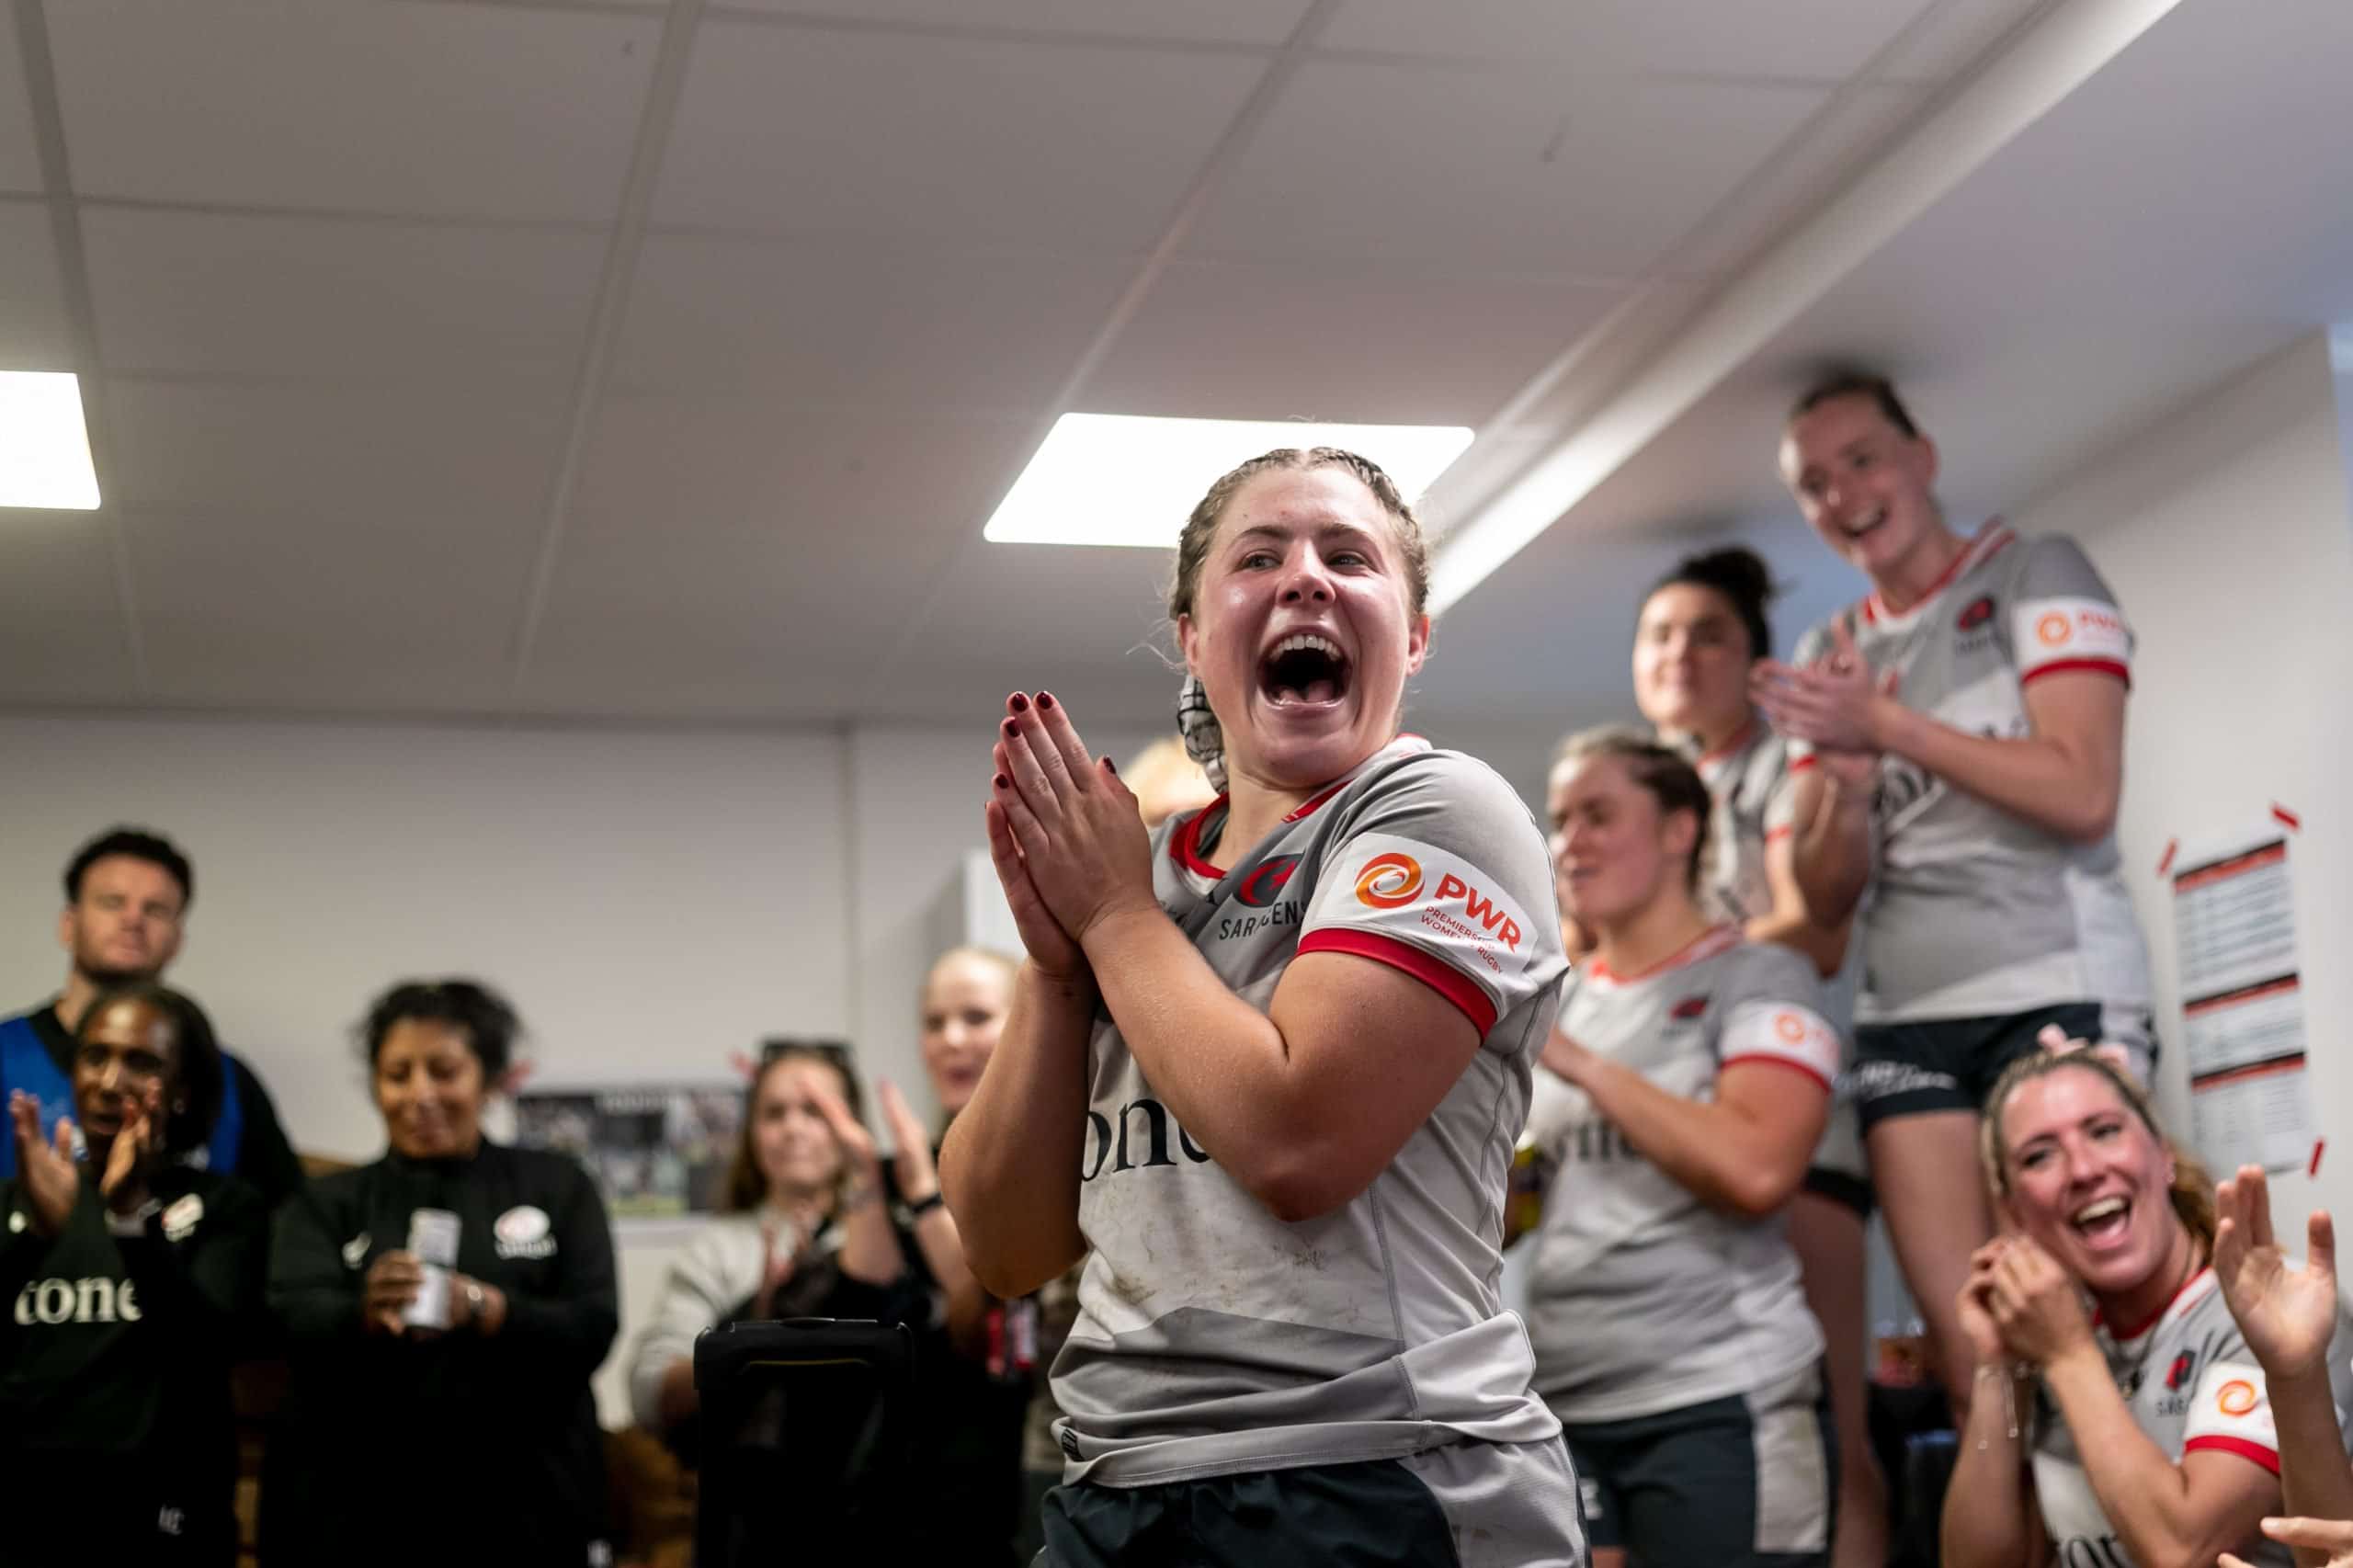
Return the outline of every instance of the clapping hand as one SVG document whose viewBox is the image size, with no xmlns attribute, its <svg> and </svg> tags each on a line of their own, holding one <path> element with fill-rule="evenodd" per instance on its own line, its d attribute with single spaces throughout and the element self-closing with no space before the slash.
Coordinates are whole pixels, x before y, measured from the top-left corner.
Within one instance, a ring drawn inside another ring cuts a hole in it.
<svg viewBox="0 0 2353 1568">
<path fill-rule="evenodd" d="M 2334 1262 L 2333 1224 L 2326 1210 L 2315 1210 L 2308 1220 L 2307 1252 L 2302 1267 L 2293 1268 L 2274 1236 L 2266 1175 L 2261 1168 L 2248 1165 L 2220 1185 L 2216 1196 L 2220 1219 L 2211 1264 L 2229 1310 L 2269 1380 L 2288 1381 L 2323 1369 L 2339 1315 L 2339 1295 Z"/>
<path fill-rule="evenodd" d="M 70 1119 L 61 1117 L 55 1124 L 53 1142 L 44 1142 L 40 1132 L 39 1100 L 22 1091 L 11 1091 L 9 1106 L 20 1173 L 33 1225 L 42 1235 L 55 1236 L 63 1227 L 79 1193 L 80 1175 L 74 1153 L 74 1128 Z"/>
<path fill-rule="evenodd" d="M 1852 782 L 1865 778 L 1884 747 L 1880 733 L 1881 704 L 1893 702 L 1899 681 L 1895 671 L 1875 674 L 1862 655 L 1843 619 L 1832 620 L 1834 649 L 1804 668 L 1771 660 L 1759 660 L 1751 676 L 1751 693 L 1777 732 L 1816 747 L 1826 765 Z"/>
<path fill-rule="evenodd" d="M 779 1228 L 775 1222 L 768 1222 L 762 1225 L 762 1243 L 761 1282 L 752 1300 L 751 1315 L 755 1320 L 767 1321 L 774 1317 L 774 1304 L 777 1294 L 790 1281 L 796 1270 L 802 1239 L 796 1229 L 789 1244 L 779 1247 Z"/>
<path fill-rule="evenodd" d="M 1091 930 L 1107 916 L 1136 909 L 1156 909 L 1148 842 L 1135 798 L 1118 778 L 1108 759 L 1093 759 L 1063 708 L 1048 693 L 1040 692 L 1033 702 L 1017 693 L 1010 697 L 993 755 L 995 766 L 989 812 L 993 851 L 1002 843 L 1025 873 L 1026 892 L 1007 887 L 1027 943 L 1034 922 L 1020 906 L 1024 896 L 1040 907 L 1065 938 L 1061 945 L 1046 938 L 1047 954 L 1031 945 L 1031 957 L 1041 967 L 1068 976 L 1085 960 L 1076 952 Z M 1007 855 L 997 853 L 1001 881 L 1006 878 Z"/>
<path fill-rule="evenodd" d="M 2077 1284 L 2047 1251 L 2028 1236 L 2013 1236 L 1991 1262 L 1984 1301 L 2004 1346 L 2014 1358 L 2043 1369 L 2071 1351 L 2095 1345 L 2089 1317 Z"/>
<path fill-rule="evenodd" d="M 911 1203 L 924 1201 L 939 1188 L 927 1137 L 900 1091 L 888 1079 L 877 1081 L 881 1111 L 893 1141 L 892 1171 L 900 1200 Z M 839 1095 L 821 1085 L 811 1085 L 811 1096 L 841 1151 L 853 1195 L 852 1206 L 878 1191 L 881 1158 L 875 1139 Z"/>
<path fill-rule="evenodd" d="M 110 1211 L 119 1215 L 134 1212 L 147 1197 L 149 1175 L 161 1156 L 164 1122 L 160 1085 L 150 1084 L 143 1094 L 129 1102 L 121 1126 L 112 1141 L 100 1181 L 100 1192 Z"/>
<path fill-rule="evenodd" d="M 2353 1568 L 2353 1523 L 2328 1519 L 2269 1517 L 2260 1522 L 2267 1537 L 2290 1548 L 2301 1548 L 2306 1551 L 2327 1553 L 2326 1568 Z M 2255 1568 L 2234 1553 L 2222 1552 L 2217 1568 Z"/>
<path fill-rule="evenodd" d="M 940 1189 L 928 1137 L 901 1093 L 888 1079 L 878 1082 L 878 1096 L 883 1119 L 894 1143 L 893 1171 L 900 1200 L 909 1203 L 924 1202 Z"/>
<path fill-rule="evenodd" d="M 2006 1346 L 1994 1314 L 1995 1271 L 2012 1238 L 2000 1234 L 1975 1250 L 1971 1256 L 1969 1275 L 1959 1293 L 1956 1304 L 1957 1319 L 1980 1367 L 1999 1366 L 2006 1358 Z"/>
</svg>

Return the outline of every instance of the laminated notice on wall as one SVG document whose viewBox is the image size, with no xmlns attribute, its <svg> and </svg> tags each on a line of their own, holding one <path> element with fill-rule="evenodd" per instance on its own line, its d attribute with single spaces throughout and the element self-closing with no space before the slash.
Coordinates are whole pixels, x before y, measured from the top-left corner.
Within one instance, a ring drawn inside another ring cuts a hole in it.
<svg viewBox="0 0 2353 1568">
<path fill-rule="evenodd" d="M 2304 1168 L 2313 1143 L 2306 1076 L 2306 1040 L 2286 834 L 2279 824 L 2268 824 L 2258 830 L 2182 854 L 2173 875 L 2177 949 L 2195 1145 L 2219 1176 L 2251 1163 L 2273 1171 Z"/>
</svg>

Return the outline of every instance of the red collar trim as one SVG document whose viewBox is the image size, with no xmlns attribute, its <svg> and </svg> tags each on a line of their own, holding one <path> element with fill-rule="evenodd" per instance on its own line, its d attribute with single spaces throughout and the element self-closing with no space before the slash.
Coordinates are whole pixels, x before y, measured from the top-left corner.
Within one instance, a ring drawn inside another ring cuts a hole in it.
<svg viewBox="0 0 2353 1568">
<path fill-rule="evenodd" d="M 1228 805 L 1229 795 L 1222 792 L 1211 802 L 1183 820 L 1168 840 L 1168 852 L 1172 860 L 1182 869 L 1213 881 L 1221 880 L 1225 874 L 1223 869 L 1209 862 L 1199 851 L 1199 835 L 1203 822 L 1211 813 Z"/>
<path fill-rule="evenodd" d="M 1372 754 L 1356 767 L 1324 787 L 1280 820 L 1285 825 L 1305 819 L 1331 801 L 1370 765 L 1385 756 L 1433 750 L 1426 738 L 1405 732 Z M 1227 874 L 1226 870 L 1212 864 L 1199 852 L 1199 837 L 1203 820 L 1230 803 L 1230 792 L 1222 794 L 1187 819 L 1170 837 L 1170 856 L 1180 867 L 1215 881 Z"/>
<path fill-rule="evenodd" d="M 1633 975 L 1617 976 L 1597 956 L 1592 964 L 1588 978 L 1593 983 L 1615 986 L 1638 983 L 1715 956 L 1738 944 L 1744 937 L 1739 927 L 1728 924 L 1713 926 L 1675 953 Z"/>
<path fill-rule="evenodd" d="M 2203 1282 L 2212 1278 L 2210 1265 L 2200 1267 L 2186 1279 L 2168 1301 L 2153 1314 L 2128 1331 L 2109 1330 L 2110 1338 L 2120 1343 L 2134 1340 L 2148 1333 L 2167 1316 Z M 2095 1327 L 2104 1327 L 2103 1314 L 2096 1309 L 2092 1321 Z"/>
<path fill-rule="evenodd" d="M 1213 881 L 1224 878 L 1226 870 L 1211 863 L 1199 851 L 1199 839 L 1202 822 L 1213 812 L 1229 804 L 1230 794 L 1222 794 L 1185 821 L 1170 836 L 1169 853 L 1179 867 Z M 1328 786 L 1281 819 L 1285 824 L 1292 824 L 1311 815 L 1340 792 L 1357 776 L 1353 773 Z"/>
<path fill-rule="evenodd" d="M 1989 519 L 1924 594 L 1910 608 L 1898 613 L 1888 607 L 1876 589 L 1862 603 L 1862 618 L 1868 622 L 1904 623 L 1916 617 L 1954 581 L 2006 547 L 2015 537 L 1999 517 Z"/>
</svg>

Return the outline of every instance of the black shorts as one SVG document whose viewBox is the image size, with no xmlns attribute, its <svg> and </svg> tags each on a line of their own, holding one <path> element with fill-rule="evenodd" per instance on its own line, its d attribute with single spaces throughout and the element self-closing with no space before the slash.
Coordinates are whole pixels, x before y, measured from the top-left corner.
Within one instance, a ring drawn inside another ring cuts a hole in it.
<svg viewBox="0 0 2353 1568">
<path fill-rule="evenodd" d="M 1609 1422 L 1564 1424 L 1563 1430 L 1583 1489 L 1587 1537 L 1595 1548 L 1622 1547 L 1636 1568 L 1824 1568 L 1835 1528 L 1838 1463 L 1825 1378 L 1817 1366 L 1771 1387 L 1660 1414 Z"/>
<path fill-rule="evenodd" d="M 1851 1211 L 1860 1220 L 1869 1221 L 1875 1206 L 1875 1196 L 1869 1179 L 1845 1171 L 1813 1165 L 1806 1171 L 1801 1185 L 1802 1192 L 1831 1201 Z"/>
<path fill-rule="evenodd" d="M 1483 1568 L 1491 1563 L 1533 1568 L 1582 1568 L 1588 1562 L 1576 1514 L 1576 1487 L 1564 1447 L 1556 1439 L 1523 1444 L 1454 1443 L 1402 1459 L 1245 1472 L 1142 1486 L 1063 1485 L 1048 1494 L 1041 1511 L 1046 1549 L 1035 1561 L 1042 1568 Z"/>
<path fill-rule="evenodd" d="M 2010 1062 L 2040 1049 L 2037 1037 L 2045 1025 L 2056 1024 L 2071 1037 L 2124 1046 L 2143 1084 L 2149 1083 L 2156 1048 L 2146 1010 L 2116 1008 L 2087 1001 L 2051 1005 L 2007 1016 L 1858 1026 L 1856 1032 L 1856 1057 L 1851 1077 L 1863 1131 L 1893 1118 L 1938 1112 L 1980 1110 L 1995 1080 Z"/>
</svg>

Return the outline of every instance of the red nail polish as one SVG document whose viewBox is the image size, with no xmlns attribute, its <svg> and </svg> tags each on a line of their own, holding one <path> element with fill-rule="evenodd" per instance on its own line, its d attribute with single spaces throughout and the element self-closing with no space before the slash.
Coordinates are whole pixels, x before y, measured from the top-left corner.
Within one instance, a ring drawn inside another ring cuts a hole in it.
<svg viewBox="0 0 2353 1568">
<path fill-rule="evenodd" d="M 1050 692 L 1040 691 L 1036 699 L 1039 707 L 1041 710 L 1051 710 L 1055 705 L 1055 700 Z"/>
<path fill-rule="evenodd" d="M 999 774 L 995 777 L 995 787 L 1001 790 L 1010 788 L 1010 779 L 1005 775 Z"/>
<path fill-rule="evenodd" d="M 1017 692 L 1010 697 L 1008 706 L 1013 712 L 1018 713 L 1026 710 L 1029 705 L 1028 700 L 1022 694 Z"/>
<path fill-rule="evenodd" d="M 1009 719 L 1004 722 L 1003 728 L 1004 733 L 1009 736 L 1018 735 L 1019 730 L 1017 722 Z"/>
<path fill-rule="evenodd" d="M 1110 756 L 1107 756 L 1102 758 L 1102 765 L 1107 772 L 1116 775 L 1116 765 Z"/>
</svg>

